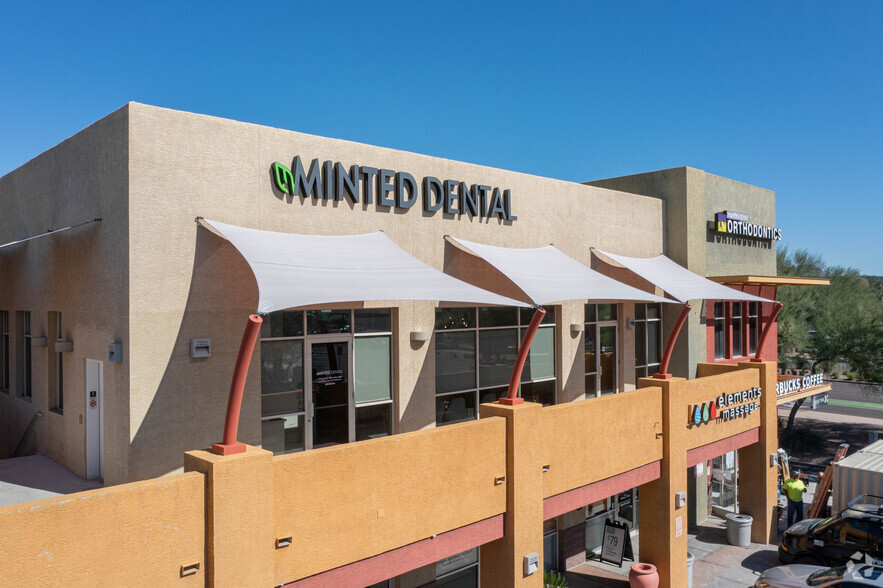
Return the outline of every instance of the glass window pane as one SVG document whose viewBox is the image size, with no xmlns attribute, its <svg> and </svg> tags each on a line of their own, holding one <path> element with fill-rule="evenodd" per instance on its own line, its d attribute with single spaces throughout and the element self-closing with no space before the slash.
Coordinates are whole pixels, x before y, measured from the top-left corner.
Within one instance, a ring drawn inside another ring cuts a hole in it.
<svg viewBox="0 0 883 588">
<path fill-rule="evenodd" d="M 304 392 L 301 390 L 296 392 L 288 392 L 273 394 L 262 394 L 261 399 L 261 415 L 264 416 L 293 413 L 299 413 L 304 412 Z"/>
<path fill-rule="evenodd" d="M 617 305 L 613 304 L 598 304 L 598 321 L 615 320 L 617 317 Z"/>
<path fill-rule="evenodd" d="M 515 326 L 517 323 L 518 316 L 516 307 L 483 307 L 479 309 L 479 327 Z"/>
<path fill-rule="evenodd" d="M 347 406 L 349 394 L 349 376 L 348 347 L 346 342 L 311 343 L 312 393 L 313 403 L 316 408 L 338 406 Z"/>
<path fill-rule="evenodd" d="M 526 326 L 529 325 L 535 313 L 535 309 L 531 308 L 520 308 L 520 321 L 522 326 Z M 555 306 L 550 306 L 548 307 L 543 307 L 546 313 L 541 324 L 554 324 L 555 320 Z"/>
<path fill-rule="evenodd" d="M 302 311 L 289 311 L 277 311 L 264 316 L 261 328 L 261 338 L 303 336 L 303 315 Z"/>
<path fill-rule="evenodd" d="M 733 344 L 733 356 L 738 357 L 743 355 L 742 351 L 743 335 L 741 312 L 741 310 L 739 315 L 736 315 L 737 310 L 741 305 L 737 303 L 733 305 L 732 330 Z"/>
<path fill-rule="evenodd" d="M 356 441 L 382 437 L 390 435 L 392 431 L 392 403 L 362 407 L 357 407 L 355 415 L 356 421 Z"/>
<path fill-rule="evenodd" d="M 303 358 L 303 340 L 280 340 L 278 341 L 262 341 L 260 345 L 261 361 L 261 394 L 274 394 L 282 392 L 292 392 L 299 391 L 302 398 L 304 387 Z"/>
<path fill-rule="evenodd" d="M 436 423 L 439 425 L 475 419 L 476 417 L 476 392 L 466 392 L 464 393 L 447 395 L 436 397 Z"/>
<path fill-rule="evenodd" d="M 647 367 L 638 367 L 640 368 L 636 368 L 635 377 L 636 375 L 636 385 L 639 378 L 647 377 L 647 373 L 648 371 Z"/>
<path fill-rule="evenodd" d="M 441 393 L 474 388 L 476 384 L 475 357 L 475 346 L 476 336 L 474 330 L 465 332 L 436 332 L 435 336 L 436 342 L 436 393 Z"/>
<path fill-rule="evenodd" d="M 647 331 L 650 325 L 646 322 L 637 322 L 634 329 L 635 337 L 635 366 L 644 366 L 647 362 Z"/>
<path fill-rule="evenodd" d="M 656 319 L 660 318 L 661 314 L 660 304 L 647 304 L 647 319 Z"/>
<path fill-rule="evenodd" d="M 599 335 L 600 341 L 600 389 L 602 394 L 608 394 L 618 392 L 617 373 L 616 326 L 601 326 Z"/>
<path fill-rule="evenodd" d="M 502 329 L 500 330 L 485 330 L 479 331 L 479 386 L 484 387 L 508 384 L 514 367 L 518 343 L 516 329 Z"/>
<path fill-rule="evenodd" d="M 309 334 L 346 333 L 350 332 L 350 310 L 309 310 L 307 313 L 307 330 Z"/>
<path fill-rule="evenodd" d="M 495 402 L 508 393 L 508 387 L 505 387 L 481 390 L 479 393 L 480 398 L 479 403 L 482 404 Z"/>
<path fill-rule="evenodd" d="M 556 382 L 552 380 L 541 382 L 533 382 L 523 383 L 521 387 L 521 396 L 525 401 L 539 403 L 545 405 L 550 405 L 554 403 L 555 388 Z"/>
<path fill-rule="evenodd" d="M 277 454 L 285 454 L 304 450 L 304 415 L 291 415 L 262 421 L 262 448 Z"/>
<path fill-rule="evenodd" d="M 646 317 L 646 310 L 647 305 L 643 304 L 635 303 L 635 316 L 636 320 L 644 320 Z"/>
<path fill-rule="evenodd" d="M 550 378 L 555 377 L 555 327 L 543 327 L 538 329 L 531 344 L 522 374 L 521 380 L 525 381 Z M 527 329 L 522 328 L 522 338 Z"/>
<path fill-rule="evenodd" d="M 459 571 L 443 578 L 437 580 L 434 584 L 435 588 L 475 588 L 478 584 L 478 566 L 472 566 L 472 567 Z"/>
<path fill-rule="evenodd" d="M 346 405 L 327 408 L 316 408 L 313 420 L 313 447 L 317 448 L 325 446 L 348 443 L 349 441 L 348 418 L 348 409 Z"/>
<path fill-rule="evenodd" d="M 585 322 L 594 322 L 596 319 L 596 305 L 592 304 L 585 304 Z"/>
<path fill-rule="evenodd" d="M 596 397 L 597 393 L 597 374 L 590 374 L 585 376 L 585 394 L 586 398 L 592 398 Z"/>
<path fill-rule="evenodd" d="M 585 373 L 593 373 L 597 371 L 595 341 L 595 325 L 587 325 L 585 329 Z"/>
<path fill-rule="evenodd" d="M 647 364 L 652 365 L 661 363 L 661 323 L 657 321 L 647 321 Z"/>
<path fill-rule="evenodd" d="M 714 305 L 714 317 L 722 319 L 725 318 L 724 311 L 724 303 L 720 302 L 716 302 Z"/>
<path fill-rule="evenodd" d="M 358 337 L 354 339 L 354 370 L 355 402 L 357 404 L 391 399 L 391 350 L 391 336 L 376 336 L 374 337 Z"/>
<path fill-rule="evenodd" d="M 354 328 L 356 333 L 391 332 L 391 313 L 389 309 L 356 309 L 354 312 Z"/>
<path fill-rule="evenodd" d="M 437 308 L 435 315 L 435 330 L 473 328 L 475 325 L 475 308 Z"/>
<path fill-rule="evenodd" d="M 452 572 L 478 562 L 479 552 L 478 548 L 474 548 L 451 556 L 437 562 L 436 565 L 436 575 L 439 576 Z"/>
</svg>

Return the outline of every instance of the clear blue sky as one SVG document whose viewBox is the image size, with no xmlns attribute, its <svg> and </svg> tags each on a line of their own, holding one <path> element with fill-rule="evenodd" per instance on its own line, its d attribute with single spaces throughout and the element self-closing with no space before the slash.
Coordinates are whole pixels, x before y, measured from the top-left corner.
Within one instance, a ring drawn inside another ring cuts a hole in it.
<svg viewBox="0 0 883 588">
<path fill-rule="evenodd" d="M 789 248 L 810 248 L 830 263 L 853 266 L 868 274 L 883 275 L 880 229 L 883 161 L 883 4 L 880 0 L 837 2 L 790 1 L 712 2 L 273 2 L 87 2 L 3 1 L 0 5 L 0 176 L 131 100 L 140 102 L 575 181 L 583 181 L 686 165 L 774 190 L 777 194 L 777 223 Z"/>
</svg>

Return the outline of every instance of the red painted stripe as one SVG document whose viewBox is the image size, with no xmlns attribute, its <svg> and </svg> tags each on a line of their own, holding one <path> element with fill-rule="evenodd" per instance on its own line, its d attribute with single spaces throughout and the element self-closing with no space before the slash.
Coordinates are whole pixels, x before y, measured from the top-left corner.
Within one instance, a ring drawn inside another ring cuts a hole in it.
<svg viewBox="0 0 883 588">
<path fill-rule="evenodd" d="M 708 460 L 717 457 L 734 450 L 750 445 L 759 441 L 759 428 L 755 428 L 715 442 L 692 449 L 687 451 L 687 466 L 691 467 Z"/>
<path fill-rule="evenodd" d="M 329 586 L 361 588 L 438 561 L 450 556 L 500 538 L 504 537 L 504 514 L 496 516 L 426 539 L 362 560 L 283 585 L 298 588 L 325 588 Z"/>
<path fill-rule="evenodd" d="M 655 461 L 628 471 L 545 499 L 543 505 L 544 520 L 548 520 L 554 517 L 598 501 L 613 495 L 660 478 L 661 474 L 661 461 Z"/>
</svg>

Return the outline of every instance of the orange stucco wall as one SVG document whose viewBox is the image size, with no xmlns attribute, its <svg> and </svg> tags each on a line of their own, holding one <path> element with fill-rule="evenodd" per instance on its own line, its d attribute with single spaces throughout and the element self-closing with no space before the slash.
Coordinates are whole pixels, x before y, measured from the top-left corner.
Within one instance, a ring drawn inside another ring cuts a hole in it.
<svg viewBox="0 0 883 588">
<path fill-rule="evenodd" d="M 506 483 L 495 484 L 495 476 L 506 476 L 506 421 L 502 418 L 487 419 L 284 456 L 275 458 L 275 530 L 277 538 L 292 536 L 292 546 L 276 550 L 276 583 L 280 584 L 343 565 L 496 515 L 506 512 Z"/>
<path fill-rule="evenodd" d="M 543 411 L 543 426 L 544 464 L 550 467 L 543 475 L 544 497 L 550 497 L 633 469 L 662 458 L 662 439 L 656 437 L 662 433 L 662 390 L 657 387 L 643 389 L 591 399 L 583 402 L 545 407 Z"/>
<path fill-rule="evenodd" d="M 201 586 L 205 585 L 204 566 L 204 479 L 200 473 L 188 473 L 7 506 L 0 507 L 0 585 L 5 587 L 42 585 L 49 586 Z M 181 577 L 181 566 L 199 563 L 198 573 Z"/>
</svg>

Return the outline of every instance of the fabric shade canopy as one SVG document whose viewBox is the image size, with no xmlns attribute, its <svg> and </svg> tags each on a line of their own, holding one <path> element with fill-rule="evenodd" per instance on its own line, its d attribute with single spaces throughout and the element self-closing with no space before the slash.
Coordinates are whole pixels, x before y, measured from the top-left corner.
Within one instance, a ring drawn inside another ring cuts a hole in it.
<svg viewBox="0 0 883 588">
<path fill-rule="evenodd" d="M 258 313 L 267 313 L 288 308 L 331 303 L 374 301 L 426 300 L 484 305 L 529 306 L 524 303 L 489 292 L 451 277 L 418 260 L 400 248 L 382 232 L 345 236 L 322 236 L 281 233 L 241 227 L 206 219 L 197 220 L 232 243 L 243 256 L 254 273 L 259 289 Z"/>
<path fill-rule="evenodd" d="M 624 267 L 665 291 L 669 295 L 685 304 L 688 300 L 701 299 L 755 301 L 760 302 L 776 302 L 739 291 L 707 279 L 692 272 L 662 254 L 652 258 L 635 258 L 612 254 L 593 248 L 594 253 L 602 258 L 606 258 Z"/>
<path fill-rule="evenodd" d="M 553 246 L 530 249 L 507 248 L 480 244 L 448 236 L 449 241 L 484 260 L 502 273 L 528 296 L 533 304 L 541 305 L 566 300 L 623 300 L 649 302 L 673 302 L 627 285 L 599 273 L 571 258 Z"/>
</svg>

